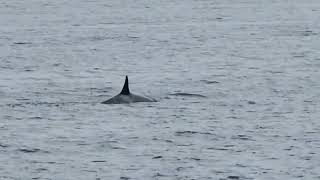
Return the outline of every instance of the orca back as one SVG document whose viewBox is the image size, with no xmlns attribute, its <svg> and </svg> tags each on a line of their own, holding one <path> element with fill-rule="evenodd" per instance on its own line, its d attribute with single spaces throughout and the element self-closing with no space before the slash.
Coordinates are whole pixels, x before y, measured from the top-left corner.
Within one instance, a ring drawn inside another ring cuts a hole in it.
<svg viewBox="0 0 320 180">
<path fill-rule="evenodd" d="M 130 93 L 129 86 L 128 77 L 126 76 L 125 82 L 121 92 L 117 95 L 101 103 L 106 104 L 124 104 L 138 102 L 156 102 L 156 100 L 141 96 Z"/>
</svg>

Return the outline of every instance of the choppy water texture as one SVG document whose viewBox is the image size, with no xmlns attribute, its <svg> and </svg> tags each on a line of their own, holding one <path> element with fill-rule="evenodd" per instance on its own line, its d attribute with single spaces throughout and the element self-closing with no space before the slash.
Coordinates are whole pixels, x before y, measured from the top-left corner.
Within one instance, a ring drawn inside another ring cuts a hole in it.
<svg viewBox="0 0 320 180">
<path fill-rule="evenodd" d="M 320 127 L 319 123 L 320 79 L 319 69 L 320 65 L 320 1 L 316 0 L 220 0 L 143 0 L 139 1 L 127 0 L 60 0 L 56 1 L 30 0 L 12 0 L 0 2 L 0 179 L 42 179 L 76 180 L 105 179 L 207 180 L 286 179 L 320 179 Z M 122 105 L 104 105 L 99 103 L 121 92 L 125 75 L 129 76 L 133 93 L 155 98 L 159 102 Z"/>
</svg>

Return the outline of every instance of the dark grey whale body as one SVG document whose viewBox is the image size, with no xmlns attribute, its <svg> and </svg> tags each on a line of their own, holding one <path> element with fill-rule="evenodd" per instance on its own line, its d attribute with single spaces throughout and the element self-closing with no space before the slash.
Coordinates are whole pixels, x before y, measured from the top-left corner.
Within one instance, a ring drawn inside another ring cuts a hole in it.
<svg viewBox="0 0 320 180">
<path fill-rule="evenodd" d="M 101 103 L 106 104 L 123 104 L 139 102 L 156 102 L 156 100 L 144 97 L 130 93 L 128 79 L 127 75 L 126 78 L 122 91 L 117 95 Z"/>
</svg>

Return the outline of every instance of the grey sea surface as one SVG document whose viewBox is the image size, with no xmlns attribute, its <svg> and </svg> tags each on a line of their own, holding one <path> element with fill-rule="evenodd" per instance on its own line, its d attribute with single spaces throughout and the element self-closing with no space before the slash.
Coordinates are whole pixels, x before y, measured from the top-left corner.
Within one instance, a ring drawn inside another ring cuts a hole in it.
<svg viewBox="0 0 320 180">
<path fill-rule="evenodd" d="M 163 0 L 56 0 L 11 0 L 0 2 L 0 180 L 50 179 L 55 180 L 103 180 L 107 179 L 136 180 L 147 179 L 166 180 L 249 180 L 320 179 L 320 72 L 320 1 L 316 0 Z M 121 91 L 125 76 L 129 76 L 130 88 L 133 93 L 154 98 L 159 102 L 112 105 L 100 104 Z"/>
</svg>

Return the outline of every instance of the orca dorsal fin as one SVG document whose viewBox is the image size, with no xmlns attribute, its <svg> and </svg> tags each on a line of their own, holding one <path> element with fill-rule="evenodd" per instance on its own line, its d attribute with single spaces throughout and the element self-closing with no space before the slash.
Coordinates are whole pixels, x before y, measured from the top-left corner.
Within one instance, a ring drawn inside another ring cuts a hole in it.
<svg viewBox="0 0 320 180">
<path fill-rule="evenodd" d="M 130 94 L 129 87 L 128 78 L 127 75 L 125 81 L 122 91 L 119 93 L 125 95 L 129 95 Z"/>
</svg>

